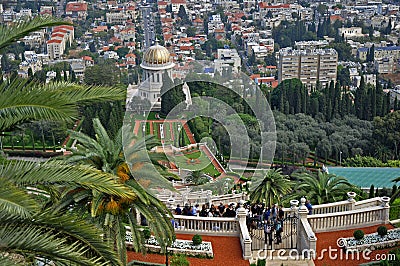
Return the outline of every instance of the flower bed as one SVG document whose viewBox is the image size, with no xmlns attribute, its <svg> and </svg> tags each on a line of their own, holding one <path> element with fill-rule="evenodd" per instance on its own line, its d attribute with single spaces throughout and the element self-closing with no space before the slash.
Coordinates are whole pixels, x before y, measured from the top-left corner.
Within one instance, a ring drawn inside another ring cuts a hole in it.
<svg viewBox="0 0 400 266">
<path fill-rule="evenodd" d="M 349 251 L 362 251 L 368 248 L 368 249 L 372 250 L 392 247 L 398 245 L 400 242 L 400 228 L 396 229 L 388 230 L 387 235 L 383 236 L 379 236 L 378 233 L 368 234 L 364 236 L 361 240 L 357 240 L 352 237 L 350 238 L 343 238 L 338 240 L 338 245 L 345 248 Z"/>
<path fill-rule="evenodd" d="M 210 258 L 214 257 L 213 256 L 213 251 L 211 242 L 203 242 L 199 245 L 193 245 L 192 241 L 188 240 L 181 240 L 177 239 L 172 243 L 171 247 L 168 247 L 168 250 L 173 253 L 179 254 L 183 254 L 191 256 L 202 256 Z M 154 252 L 159 253 L 161 252 L 161 248 L 158 243 L 156 239 L 152 236 L 147 240 L 146 239 L 145 245 L 150 252 Z M 131 235 L 127 234 L 126 236 L 126 240 L 128 244 L 132 242 Z"/>
</svg>

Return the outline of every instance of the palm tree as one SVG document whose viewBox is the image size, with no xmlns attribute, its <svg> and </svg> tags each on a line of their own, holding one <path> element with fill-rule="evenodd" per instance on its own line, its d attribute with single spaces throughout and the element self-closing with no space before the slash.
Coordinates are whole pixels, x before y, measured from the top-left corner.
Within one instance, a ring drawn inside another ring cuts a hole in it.
<svg viewBox="0 0 400 266">
<path fill-rule="evenodd" d="M 191 171 L 188 176 L 185 177 L 186 184 L 187 183 L 191 183 L 197 185 L 202 185 L 209 182 L 210 180 L 206 177 L 202 171 Z"/>
<path fill-rule="evenodd" d="M 270 169 L 266 172 L 263 172 L 263 176 L 252 182 L 250 189 L 250 201 L 254 203 L 265 202 L 266 206 L 271 206 L 276 203 L 282 203 L 282 199 L 288 195 L 292 190 L 294 184 L 287 175 L 283 175 L 281 170 Z"/>
<path fill-rule="evenodd" d="M 92 219 L 104 228 L 105 235 L 110 237 L 115 245 L 121 261 L 126 262 L 126 247 L 125 243 L 126 231 L 125 226 L 130 225 L 133 238 L 133 247 L 137 252 L 143 249 L 144 238 L 138 227 L 137 214 L 142 214 L 146 219 L 152 231 L 162 247 L 170 243 L 165 239 L 172 240 L 174 236 L 174 232 L 171 221 L 172 215 L 163 203 L 154 196 L 146 191 L 139 183 L 145 184 L 144 179 L 137 181 L 133 176 L 145 175 L 147 179 L 154 175 L 156 180 L 161 178 L 145 168 L 153 164 L 147 157 L 146 144 L 151 146 L 156 144 L 153 137 L 147 137 L 147 143 L 143 140 L 134 140 L 125 146 L 125 156 L 123 150 L 122 135 L 122 128 L 116 135 L 115 139 L 111 139 L 99 119 L 93 119 L 93 125 L 95 133 L 95 139 L 81 132 L 70 132 L 70 137 L 78 141 L 77 150 L 66 160 L 70 163 L 86 165 L 90 165 L 106 173 L 113 175 L 117 183 L 126 185 L 135 195 L 134 199 L 128 199 L 124 197 L 116 197 L 107 193 L 94 193 L 91 189 L 79 190 L 74 186 L 65 191 L 56 205 L 58 209 L 75 204 L 81 205 L 90 202 L 89 206 Z M 125 157 L 129 160 L 125 161 Z"/>
<path fill-rule="evenodd" d="M 45 191 L 36 189 L 33 187 L 45 187 L 49 185 L 60 187 L 69 186 L 77 186 L 95 190 L 98 193 L 108 193 L 116 197 L 121 197 L 133 199 L 135 195 L 132 191 L 120 184 L 115 183 L 112 175 L 95 170 L 91 167 L 85 166 L 73 166 L 60 162 L 47 162 L 40 165 L 34 162 L 20 161 L 9 161 L 0 165 L 0 209 L 0 238 L 2 242 L 0 249 L 0 265 L 15 265 L 16 259 L 28 262 L 32 260 L 49 260 L 64 265 L 68 262 L 72 265 L 105 265 L 110 263 L 114 265 L 122 265 L 112 248 L 107 242 L 99 241 L 101 233 L 96 227 L 69 213 L 63 215 L 45 208 L 36 200 L 26 193 L 26 188 L 30 187 L 32 192 L 38 194 L 35 199 L 42 199 L 48 195 Z"/>
<path fill-rule="evenodd" d="M 12 162 L 2 159 L 0 163 L 0 206 L 1 210 L 0 217 L 0 265 L 15 265 L 20 262 L 25 263 L 37 261 L 52 261 L 60 265 L 118 265 L 122 264 L 109 244 L 99 240 L 100 231 L 93 226 L 70 214 L 66 215 L 50 211 L 41 205 L 42 196 L 50 196 L 43 192 L 37 192 L 37 188 L 75 186 L 93 190 L 97 193 L 107 193 L 113 196 L 134 199 L 134 194 L 121 184 L 115 183 L 112 175 L 101 172 L 91 167 L 85 166 L 74 166 L 53 162 L 39 164 L 30 162 Z M 0 131 L 5 131 L 25 121 L 38 120 L 71 120 L 77 117 L 79 104 L 93 101 L 122 99 L 126 96 L 124 90 L 113 88 L 90 87 L 67 83 L 56 83 L 43 86 L 33 81 L 29 82 L 16 78 L 0 83 Z M 0 50 L 32 32 L 48 27 L 67 23 L 50 18 L 44 18 L 38 17 L 32 20 L 18 22 L 11 27 L 4 24 L 0 26 Z M 40 194 L 34 198 L 27 194 L 26 186 L 34 188 L 33 193 Z"/>
<path fill-rule="evenodd" d="M 318 174 L 310 174 L 306 173 L 298 174 L 299 184 L 298 189 L 302 191 L 309 199 L 314 200 L 316 204 L 320 204 L 332 202 L 342 199 L 347 193 L 355 188 L 346 178 L 332 174 L 329 174 L 324 172 L 318 171 Z"/>
</svg>

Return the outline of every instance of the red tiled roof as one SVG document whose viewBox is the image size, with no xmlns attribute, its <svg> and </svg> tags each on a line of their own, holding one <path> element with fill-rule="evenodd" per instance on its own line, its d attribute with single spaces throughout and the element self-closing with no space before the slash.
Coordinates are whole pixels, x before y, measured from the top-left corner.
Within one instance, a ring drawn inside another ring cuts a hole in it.
<svg viewBox="0 0 400 266">
<path fill-rule="evenodd" d="M 53 33 L 51 36 L 51 38 L 58 37 L 62 37 L 63 39 L 65 35 L 61 33 Z"/>
<path fill-rule="evenodd" d="M 161 21 L 162 23 L 173 22 L 173 19 L 171 18 L 161 18 Z"/>
<path fill-rule="evenodd" d="M 126 55 L 126 58 L 130 58 L 131 57 L 136 58 L 136 55 L 132 53 L 130 53 Z"/>
<path fill-rule="evenodd" d="M 173 34 L 164 34 L 163 37 L 164 35 L 164 40 L 169 40 L 173 38 Z"/>
<path fill-rule="evenodd" d="M 171 0 L 171 4 L 186 4 L 186 0 Z"/>
<path fill-rule="evenodd" d="M 179 50 L 186 51 L 194 50 L 194 47 L 192 46 L 180 46 L 179 48 L 181 49 Z"/>
<path fill-rule="evenodd" d="M 270 5 L 267 5 L 269 4 L 265 2 L 261 2 L 260 4 L 259 2 L 259 7 L 261 8 L 268 9 L 285 8 L 290 8 L 290 4 L 283 4 L 274 6 Z"/>
<path fill-rule="evenodd" d="M 109 43 L 121 43 L 123 42 L 119 39 L 115 37 L 111 37 L 113 38 L 110 38 Z"/>
<path fill-rule="evenodd" d="M 69 30 L 74 30 L 74 27 L 69 25 L 60 25 L 62 26 L 58 26 L 54 27 L 54 30 L 60 29 Z"/>
<path fill-rule="evenodd" d="M 340 17 L 342 16 L 336 15 L 331 15 L 330 18 L 331 22 L 333 22 L 337 20 L 342 21 L 344 21 L 344 18 Z"/>
<path fill-rule="evenodd" d="M 106 26 L 96 26 L 98 27 L 94 28 L 93 29 L 94 32 L 98 32 L 107 31 L 108 29 L 108 27 Z"/>
<path fill-rule="evenodd" d="M 47 44 L 56 43 L 61 43 L 62 41 L 63 40 L 54 39 L 50 39 L 52 40 L 48 40 L 47 43 Z"/>
<path fill-rule="evenodd" d="M 77 2 L 68 2 L 66 6 L 66 12 L 83 12 L 87 11 L 87 3 Z"/>
<path fill-rule="evenodd" d="M 93 61 L 92 57 L 88 56 L 84 56 L 83 55 L 82 60 L 87 61 Z"/>
<path fill-rule="evenodd" d="M 69 31 L 62 29 L 54 29 L 52 33 L 53 34 L 58 33 L 65 34 Z"/>
<path fill-rule="evenodd" d="M 250 77 L 250 79 L 254 80 L 255 78 L 259 78 L 262 76 L 259 74 L 252 74 Z"/>
</svg>

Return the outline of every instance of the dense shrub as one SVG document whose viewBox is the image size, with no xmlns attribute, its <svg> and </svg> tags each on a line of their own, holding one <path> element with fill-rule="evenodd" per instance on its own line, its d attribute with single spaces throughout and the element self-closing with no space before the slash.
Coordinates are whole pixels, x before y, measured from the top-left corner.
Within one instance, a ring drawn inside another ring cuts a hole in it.
<svg viewBox="0 0 400 266">
<path fill-rule="evenodd" d="M 378 236 L 379 235 L 382 237 L 386 235 L 387 233 L 387 228 L 384 226 L 379 226 L 377 229 Z"/>
<path fill-rule="evenodd" d="M 257 266 L 265 266 L 266 264 L 266 260 L 264 259 L 259 259 L 257 262 Z"/>
<path fill-rule="evenodd" d="M 196 234 L 197 235 L 194 235 L 192 239 L 193 245 L 200 245 L 202 242 L 202 237 L 200 235 Z"/>
<path fill-rule="evenodd" d="M 149 239 L 151 237 L 151 233 L 149 229 L 144 229 L 143 231 L 143 235 L 145 239 Z"/>
<path fill-rule="evenodd" d="M 189 262 L 184 254 L 176 254 L 171 257 L 171 266 L 189 266 Z"/>
<path fill-rule="evenodd" d="M 46 158 L 50 158 L 63 155 L 63 153 L 61 152 L 49 152 L 37 151 L 39 150 L 33 151 L 11 150 L 6 150 L 5 153 L 9 156 L 27 157 Z"/>
<path fill-rule="evenodd" d="M 373 157 L 367 156 L 361 156 L 357 155 L 354 157 L 345 159 L 343 163 L 343 166 L 352 167 L 384 167 L 385 165 L 382 161 Z"/>
<path fill-rule="evenodd" d="M 361 230 L 358 230 L 354 231 L 353 235 L 356 240 L 361 240 L 364 236 L 364 232 Z"/>
</svg>

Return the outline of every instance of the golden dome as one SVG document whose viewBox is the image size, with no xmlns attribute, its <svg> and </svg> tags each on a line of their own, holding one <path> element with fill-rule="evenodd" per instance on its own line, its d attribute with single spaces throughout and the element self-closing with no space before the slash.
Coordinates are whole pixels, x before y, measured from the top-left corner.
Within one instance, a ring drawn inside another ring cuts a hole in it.
<svg viewBox="0 0 400 266">
<path fill-rule="evenodd" d="M 164 47 L 158 44 L 158 43 L 155 45 L 150 47 L 144 52 L 143 59 L 143 63 L 146 65 L 161 65 L 166 64 L 170 62 L 170 54 L 168 50 Z"/>
</svg>

